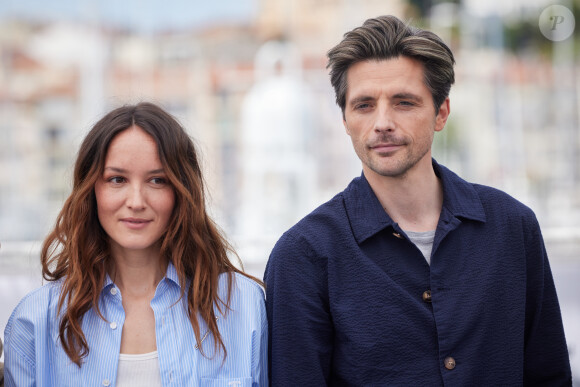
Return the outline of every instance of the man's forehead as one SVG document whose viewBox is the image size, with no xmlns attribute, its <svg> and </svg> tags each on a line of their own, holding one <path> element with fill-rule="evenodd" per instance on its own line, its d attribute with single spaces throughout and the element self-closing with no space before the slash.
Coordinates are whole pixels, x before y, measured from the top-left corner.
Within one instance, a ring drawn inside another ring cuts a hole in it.
<svg viewBox="0 0 580 387">
<path fill-rule="evenodd" d="M 357 62 L 351 65 L 347 71 L 347 86 L 346 95 L 347 99 L 367 97 L 372 97 L 387 92 L 390 96 L 399 97 L 407 95 L 409 97 L 413 96 L 418 97 L 423 93 L 428 91 L 425 81 L 424 68 L 422 63 L 414 59 L 406 57 L 399 57 L 388 59 L 374 59 Z"/>
</svg>

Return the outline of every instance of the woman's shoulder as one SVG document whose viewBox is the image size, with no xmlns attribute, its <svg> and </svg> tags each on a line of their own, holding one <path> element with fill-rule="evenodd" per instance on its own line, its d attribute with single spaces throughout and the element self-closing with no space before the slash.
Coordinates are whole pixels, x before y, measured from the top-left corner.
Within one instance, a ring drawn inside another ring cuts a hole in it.
<svg viewBox="0 0 580 387">
<path fill-rule="evenodd" d="M 254 280 L 240 273 L 231 272 L 229 273 L 222 273 L 219 278 L 219 295 L 221 299 L 225 301 L 228 299 L 227 292 L 229 282 L 227 277 L 231 276 L 231 285 L 229 301 L 229 307 L 233 309 L 245 309 L 244 306 L 253 309 L 264 303 L 265 297 L 263 288 Z"/>
<path fill-rule="evenodd" d="M 45 323 L 50 320 L 48 317 L 56 312 L 58 305 L 58 301 L 60 293 L 61 281 L 50 282 L 30 292 L 22 298 L 13 311 L 7 324 L 5 334 L 9 336 L 11 329 L 16 325 L 21 328 L 27 327 L 31 328 L 40 323 Z"/>
<path fill-rule="evenodd" d="M 18 304 L 13 311 L 9 319 L 5 329 L 5 353 L 16 351 L 22 357 L 28 360 L 29 364 L 34 364 L 36 341 L 39 340 L 51 331 L 53 325 L 57 320 L 56 316 L 59 296 L 60 282 L 51 282 L 28 293 Z"/>
<path fill-rule="evenodd" d="M 238 291 L 245 295 L 250 296 L 254 296 L 260 298 L 264 298 L 264 290 L 260 284 L 251 278 L 241 273 L 234 272 L 231 273 L 233 281 L 232 282 L 233 287 L 233 291 Z M 222 273 L 222 278 L 224 275 Z"/>
</svg>

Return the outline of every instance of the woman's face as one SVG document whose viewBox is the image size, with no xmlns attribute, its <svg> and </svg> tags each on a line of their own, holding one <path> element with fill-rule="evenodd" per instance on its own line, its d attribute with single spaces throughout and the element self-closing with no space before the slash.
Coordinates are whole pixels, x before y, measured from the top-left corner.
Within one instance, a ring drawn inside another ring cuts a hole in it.
<svg viewBox="0 0 580 387">
<path fill-rule="evenodd" d="M 169 183 L 158 155 L 157 146 L 153 138 L 136 125 L 114 136 L 107 152 L 103 174 L 96 182 L 95 189 L 99 222 L 109 237 L 113 253 L 126 253 L 139 251 L 158 253 L 160 246 L 160 239 L 167 229 L 175 202 L 174 190 Z"/>
</svg>

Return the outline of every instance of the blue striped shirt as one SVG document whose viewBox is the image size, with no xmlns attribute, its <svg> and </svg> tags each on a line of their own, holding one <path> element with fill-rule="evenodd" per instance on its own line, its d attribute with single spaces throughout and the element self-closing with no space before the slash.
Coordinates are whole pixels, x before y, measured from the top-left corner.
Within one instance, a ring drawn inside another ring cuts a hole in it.
<svg viewBox="0 0 580 387">
<path fill-rule="evenodd" d="M 199 319 L 203 340 L 202 345 L 206 358 L 196 347 L 195 336 L 187 314 L 185 297 L 178 302 L 181 289 L 175 268 L 170 263 L 165 277 L 158 285 L 151 304 L 155 317 L 156 338 L 162 385 L 167 386 L 267 386 L 267 323 L 264 301 L 264 293 L 258 284 L 246 277 L 236 274 L 230 302 L 230 309 L 223 316 L 216 308 L 217 324 L 227 351 L 227 357 L 222 364 L 223 351 L 215 355 L 213 340 L 203 320 Z M 107 276 L 99 301 L 99 308 L 106 320 L 101 319 L 94 309 L 89 310 L 82 319 L 82 326 L 89 348 L 89 353 L 80 368 L 70 360 L 62 348 L 59 337 L 60 319 L 57 315 L 58 302 L 62 281 L 51 282 L 27 295 L 14 310 L 5 329 L 5 386 L 115 386 L 123 325 L 125 317 L 120 291 Z M 219 279 L 219 294 L 221 299 L 226 300 L 227 274 L 222 274 Z"/>
</svg>

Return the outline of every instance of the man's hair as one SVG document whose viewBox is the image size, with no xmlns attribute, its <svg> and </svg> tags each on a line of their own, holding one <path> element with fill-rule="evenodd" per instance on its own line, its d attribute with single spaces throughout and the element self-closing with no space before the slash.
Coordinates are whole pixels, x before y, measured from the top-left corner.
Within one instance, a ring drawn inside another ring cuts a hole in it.
<svg viewBox="0 0 580 387">
<path fill-rule="evenodd" d="M 424 81 L 431 93 L 436 113 L 448 96 L 451 86 L 454 82 L 454 73 L 453 66 L 455 62 L 452 52 L 446 44 L 434 33 L 417 28 L 404 23 L 396 17 L 388 15 L 366 20 L 363 25 L 346 33 L 341 42 L 329 51 L 327 55 L 329 60 L 327 66 L 330 70 L 331 83 L 335 91 L 336 101 L 344 115 L 346 103 L 347 83 L 347 72 L 351 65 L 361 61 L 370 60 L 386 60 L 403 56 L 417 60 L 423 64 L 424 72 Z"/>
</svg>

